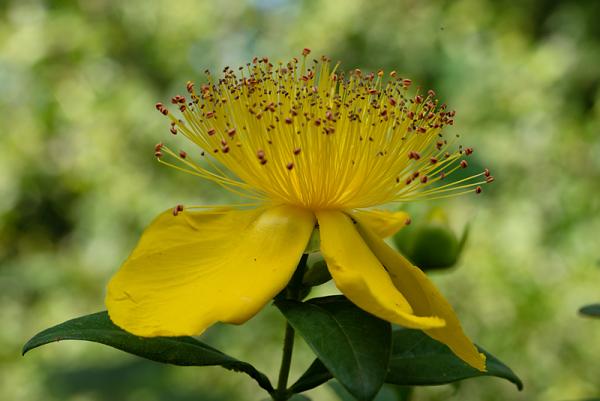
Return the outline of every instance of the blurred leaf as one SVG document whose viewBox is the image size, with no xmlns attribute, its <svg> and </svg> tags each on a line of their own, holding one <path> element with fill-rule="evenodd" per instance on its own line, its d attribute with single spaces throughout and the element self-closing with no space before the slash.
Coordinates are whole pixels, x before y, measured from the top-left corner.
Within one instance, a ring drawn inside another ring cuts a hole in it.
<svg viewBox="0 0 600 401">
<path fill-rule="evenodd" d="M 446 384 L 470 378 L 484 376 L 492 376 L 506 379 L 515 384 L 520 391 L 523 387 L 523 383 L 514 373 L 511 369 L 485 350 L 478 348 L 487 356 L 487 372 L 480 372 L 465 363 L 453 354 L 447 346 L 431 338 L 421 331 L 417 330 L 402 329 L 392 332 L 393 344 L 389 368 L 385 382 L 403 386 L 418 386 Z M 313 388 L 327 381 L 333 377 L 322 363 L 317 359 L 292 387 L 299 392 Z"/>
<path fill-rule="evenodd" d="M 391 342 L 391 325 L 361 310 L 341 295 L 312 299 L 304 303 L 295 301 L 277 301 L 276 304 L 291 324 L 306 341 L 327 368 L 353 396 L 360 400 L 372 400 L 383 384 L 390 356 Z M 303 382 L 294 384 L 296 389 L 307 388 L 323 379 L 322 373 L 306 377 Z M 317 370 L 318 364 L 313 370 Z"/>
<path fill-rule="evenodd" d="M 260 387 L 269 392 L 273 392 L 273 387 L 267 377 L 248 363 L 240 361 L 191 337 L 158 337 L 148 338 L 138 337 L 123 330 L 112 323 L 106 311 L 76 318 L 47 329 L 37 334 L 25 344 L 22 351 L 23 355 L 32 349 L 50 343 L 65 340 L 81 340 L 99 343 L 157 362 L 182 366 L 221 366 L 229 370 L 244 372 L 257 381 Z"/>
<path fill-rule="evenodd" d="M 591 304 L 589 305 L 583 306 L 579 311 L 580 314 L 591 317 L 600 317 L 600 304 Z"/>
<path fill-rule="evenodd" d="M 399 385 L 433 385 L 446 384 L 473 377 L 488 376 L 493 376 L 506 379 L 515 384 L 520 391 L 523 387 L 523 383 L 514 373 L 511 369 L 485 350 L 478 348 L 487 356 L 487 372 L 481 372 L 471 367 L 454 355 L 447 346 L 431 338 L 421 331 L 415 330 L 402 329 L 393 332 L 393 350 L 386 382 Z"/>
</svg>

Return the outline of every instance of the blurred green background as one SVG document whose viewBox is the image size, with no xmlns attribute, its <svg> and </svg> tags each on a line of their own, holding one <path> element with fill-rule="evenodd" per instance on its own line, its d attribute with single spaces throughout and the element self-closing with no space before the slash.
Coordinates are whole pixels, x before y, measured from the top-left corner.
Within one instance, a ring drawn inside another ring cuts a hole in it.
<svg viewBox="0 0 600 401">
<path fill-rule="evenodd" d="M 20 346 L 37 331 L 70 318 L 103 309 L 104 286 L 155 214 L 178 203 L 209 204 L 227 201 L 228 196 L 213 185 L 155 163 L 152 145 L 164 139 L 176 148 L 187 145 L 168 134 L 168 124 L 153 105 L 183 91 L 187 79 L 201 80 L 203 69 L 242 65 L 254 55 L 267 55 L 273 60 L 286 60 L 307 47 L 341 61 L 344 68 L 396 70 L 426 88 L 435 88 L 439 97 L 459 112 L 453 130 L 475 147 L 477 163 L 490 167 L 497 181 L 481 195 L 440 202 L 458 228 L 471 221 L 471 237 L 459 267 L 450 273 L 436 273 L 434 279 L 455 306 L 470 336 L 513 368 L 525 381 L 525 390 L 519 394 L 510 383 L 490 378 L 469 380 L 458 386 L 419 388 L 415 400 L 572 400 L 600 396 L 600 322 L 576 315 L 582 304 L 600 301 L 600 35 L 599 1 L 506 0 L 406 1 L 362 0 L 114 1 L 102 0 L 56 1 L 4 0 L 0 1 L 0 361 L 0 399 L 15 401 L 38 400 L 260 400 L 264 397 L 247 377 L 217 368 L 175 368 L 147 362 L 96 344 L 69 342 L 52 345 L 20 357 Z M 250 362 L 274 377 L 278 367 L 284 320 L 270 306 L 245 326 L 220 326 L 210 329 L 202 339 Z M 302 343 L 294 359 L 292 380 L 311 362 L 311 355 Z M 307 394 L 317 401 L 338 400 L 331 386 Z M 435 203 L 409 205 L 417 216 Z"/>
</svg>

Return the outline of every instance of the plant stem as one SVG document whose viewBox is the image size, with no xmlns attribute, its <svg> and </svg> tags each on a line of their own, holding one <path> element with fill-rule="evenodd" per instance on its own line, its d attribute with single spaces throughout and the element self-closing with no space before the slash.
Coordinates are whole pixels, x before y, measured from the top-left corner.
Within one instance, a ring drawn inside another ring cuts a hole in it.
<svg viewBox="0 0 600 401">
<path fill-rule="evenodd" d="M 294 343 L 295 332 L 292 326 L 286 321 L 284 340 L 281 363 L 278 380 L 277 389 L 271 394 L 273 401 L 287 401 L 291 395 L 287 390 L 287 386 L 291 365 Z M 308 254 L 303 254 L 294 274 L 287 287 L 286 292 L 286 298 L 292 300 L 298 300 L 301 298 L 302 286 L 302 279 L 305 272 L 308 258 Z"/>
<path fill-rule="evenodd" d="M 277 397 L 277 401 L 280 399 L 283 400 L 287 400 L 289 394 L 286 394 L 287 386 L 291 364 L 294 342 L 295 331 L 294 330 L 289 323 L 286 323 L 285 335 L 284 339 L 282 360 L 279 374 L 278 383 L 276 391 Z"/>
</svg>

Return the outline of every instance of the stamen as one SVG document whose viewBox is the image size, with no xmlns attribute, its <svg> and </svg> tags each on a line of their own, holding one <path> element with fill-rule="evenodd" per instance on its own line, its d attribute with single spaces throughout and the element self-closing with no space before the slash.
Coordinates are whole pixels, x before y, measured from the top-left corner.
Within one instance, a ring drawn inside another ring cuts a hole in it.
<svg viewBox="0 0 600 401">
<path fill-rule="evenodd" d="M 297 205 L 311 209 L 368 207 L 390 202 L 457 196 L 494 181 L 488 170 L 461 180 L 438 184 L 458 169 L 468 167 L 467 161 L 461 159 L 474 153 L 471 147 L 455 149 L 455 138 L 447 141 L 442 132 L 445 127 L 454 124 L 455 111 L 446 111 L 447 106 L 438 102 L 434 91 L 428 90 L 426 94 L 410 93 L 411 79 L 398 77 L 395 71 L 390 72 L 387 83 L 383 70 L 366 72 L 356 69 L 347 74 L 337 71 L 338 65 L 332 65 L 326 56 L 316 60 L 306 60 L 311 50 L 303 49 L 301 58 L 274 67 L 266 57 L 257 57 L 237 71 L 225 66 L 221 79 L 213 80 L 207 71 L 208 82 L 200 85 L 198 94 L 192 81 L 186 83 L 187 98 L 177 94 L 170 102 L 181 111 L 182 119 L 176 119 L 161 102 L 156 104 L 157 110 L 170 118 L 170 132 L 184 136 L 202 149 L 203 162 L 197 165 L 185 151 L 174 153 L 161 144 L 154 147 L 155 155 L 161 163 L 212 181 L 237 194 L 259 200 L 268 200 Z M 176 164 L 161 159 L 165 154 L 174 159 Z M 266 148 L 272 163 L 267 163 Z"/>
</svg>

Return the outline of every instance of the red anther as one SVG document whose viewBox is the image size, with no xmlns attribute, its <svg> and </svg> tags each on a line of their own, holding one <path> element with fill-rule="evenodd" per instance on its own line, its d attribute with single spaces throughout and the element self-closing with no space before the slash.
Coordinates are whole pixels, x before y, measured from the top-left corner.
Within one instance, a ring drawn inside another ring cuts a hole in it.
<svg viewBox="0 0 600 401">
<path fill-rule="evenodd" d="M 396 77 L 397 76 L 397 72 L 394 70 L 395 71 L 391 71 L 389 75 L 392 77 Z"/>
<path fill-rule="evenodd" d="M 227 133 L 230 138 L 233 138 L 234 137 L 236 133 L 236 129 L 234 128 L 232 128 L 228 130 Z"/>
<path fill-rule="evenodd" d="M 443 146 L 444 145 L 443 141 L 437 141 L 436 146 L 436 147 L 439 151 Z"/>
<path fill-rule="evenodd" d="M 221 149 L 223 153 L 228 153 L 230 149 L 228 145 L 224 145 Z"/>
<path fill-rule="evenodd" d="M 420 104 L 423 102 L 423 97 L 419 95 L 418 94 L 415 98 L 415 103 Z"/>
<path fill-rule="evenodd" d="M 387 110 L 385 109 L 381 111 L 380 114 L 381 117 L 385 117 L 387 114 Z"/>
<path fill-rule="evenodd" d="M 413 179 L 409 178 L 405 181 L 406 185 L 410 185 L 412 182 L 412 180 Z"/>
<path fill-rule="evenodd" d="M 426 131 L 427 131 L 425 127 L 418 127 L 417 130 L 418 133 L 426 133 Z"/>
<path fill-rule="evenodd" d="M 428 95 L 428 96 L 433 97 L 437 96 L 436 95 L 436 93 L 432 90 L 431 89 L 427 91 Z"/>
<path fill-rule="evenodd" d="M 216 132 L 215 128 L 210 128 L 207 132 L 207 133 L 209 136 L 213 136 Z"/>
<path fill-rule="evenodd" d="M 261 159 L 260 162 L 261 165 L 265 165 L 267 163 L 267 159 Z"/>
<path fill-rule="evenodd" d="M 205 114 L 206 118 L 211 118 L 215 115 L 215 111 L 210 111 Z"/>
<path fill-rule="evenodd" d="M 448 116 L 450 117 L 454 117 L 456 115 L 456 111 L 455 110 L 451 110 L 453 111 L 448 112 Z"/>
<path fill-rule="evenodd" d="M 266 64 L 267 64 L 269 60 L 268 57 L 262 57 L 262 62 Z"/>
<path fill-rule="evenodd" d="M 420 173 L 419 171 L 415 171 L 412 175 L 412 178 L 415 179 L 418 177 L 419 177 Z"/>
<path fill-rule="evenodd" d="M 194 89 L 194 83 L 192 81 L 188 81 L 186 85 L 186 88 L 189 94 L 193 93 Z"/>
<path fill-rule="evenodd" d="M 412 220 L 409 218 L 408 217 L 405 221 L 405 225 L 407 225 L 407 226 L 411 224 Z"/>
<path fill-rule="evenodd" d="M 288 124 L 292 124 L 292 118 L 288 117 L 286 118 L 285 119 L 285 123 Z"/>
<path fill-rule="evenodd" d="M 185 159 L 187 157 L 187 153 L 185 151 L 181 150 L 179 153 L 179 156 L 183 159 Z"/>
<path fill-rule="evenodd" d="M 438 161 L 438 159 L 434 157 L 430 158 L 431 165 L 432 164 L 436 164 Z"/>
<path fill-rule="evenodd" d="M 170 128 L 170 132 L 174 135 L 176 135 L 178 131 L 177 130 L 177 129 L 173 124 Z"/>
<path fill-rule="evenodd" d="M 484 173 L 485 177 L 490 177 L 490 170 L 487 168 L 485 168 Z"/>
<path fill-rule="evenodd" d="M 292 170 L 294 166 L 294 164 L 295 163 L 291 162 L 287 164 L 286 167 L 288 170 Z"/>
<path fill-rule="evenodd" d="M 221 139 L 220 143 L 221 143 L 222 146 L 226 146 L 227 145 L 227 141 L 225 139 Z"/>
<path fill-rule="evenodd" d="M 496 179 L 492 176 L 490 176 L 486 178 L 486 181 L 487 183 L 491 183 Z"/>
<path fill-rule="evenodd" d="M 446 176 L 447 175 L 443 172 L 441 172 L 439 176 L 441 178 L 439 179 L 444 179 Z"/>
<path fill-rule="evenodd" d="M 293 152 L 295 156 L 296 155 L 297 155 L 301 153 L 301 148 L 295 148 Z"/>
<path fill-rule="evenodd" d="M 391 106 L 395 106 L 397 103 L 395 99 L 391 97 L 388 98 L 389 103 Z"/>
<path fill-rule="evenodd" d="M 181 204 L 177 204 L 173 209 L 173 215 L 176 216 L 184 210 L 184 206 Z"/>
<path fill-rule="evenodd" d="M 462 160 L 460 163 L 461 168 L 464 168 L 468 167 L 468 164 L 466 160 Z"/>
<path fill-rule="evenodd" d="M 407 114 L 408 118 L 413 119 L 414 119 L 415 114 L 414 113 L 413 111 L 408 111 Z"/>
<path fill-rule="evenodd" d="M 156 151 L 154 152 L 159 152 L 162 148 L 164 146 L 162 142 L 157 144 L 156 143 L 154 150 Z"/>
<path fill-rule="evenodd" d="M 181 104 L 179 108 L 181 112 L 185 112 L 186 110 L 186 106 L 185 104 Z"/>
<path fill-rule="evenodd" d="M 155 151 L 154 155 L 156 155 L 154 156 L 160 159 L 163 155 L 161 151 Z"/>
<path fill-rule="evenodd" d="M 402 82 L 405 87 L 409 87 L 412 83 L 412 80 L 408 79 L 403 79 Z"/>
<path fill-rule="evenodd" d="M 427 183 L 428 179 L 428 176 L 424 175 L 425 176 L 422 176 L 420 180 L 423 184 Z"/>
<path fill-rule="evenodd" d="M 311 52 L 312 51 L 308 48 L 304 48 L 302 52 L 303 57 L 304 56 L 308 56 Z"/>
<path fill-rule="evenodd" d="M 164 115 L 168 115 L 168 110 L 163 104 L 159 102 L 160 103 L 156 103 L 155 107 L 160 113 Z"/>
<path fill-rule="evenodd" d="M 258 150 L 257 153 L 257 158 L 261 160 L 263 160 L 265 156 L 265 152 L 262 150 Z"/>
<path fill-rule="evenodd" d="M 379 93 L 378 90 L 374 89 L 369 89 L 368 92 L 370 94 L 377 94 Z"/>
<path fill-rule="evenodd" d="M 482 188 L 479 186 L 478 185 L 475 189 L 476 194 L 480 194 L 482 192 Z"/>
<path fill-rule="evenodd" d="M 333 120 L 333 115 L 331 111 L 329 110 L 327 111 L 326 112 L 326 118 L 329 120 Z"/>
<path fill-rule="evenodd" d="M 471 147 L 469 147 L 465 149 L 465 153 L 467 156 L 472 154 L 473 152 L 473 148 Z"/>
<path fill-rule="evenodd" d="M 410 159 L 419 160 L 421 157 L 419 153 L 415 151 L 410 151 L 408 155 L 409 160 Z"/>
<path fill-rule="evenodd" d="M 314 121 L 315 126 L 320 126 L 321 122 L 321 120 L 322 119 L 318 118 Z"/>
</svg>

